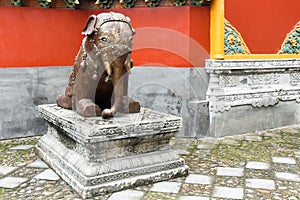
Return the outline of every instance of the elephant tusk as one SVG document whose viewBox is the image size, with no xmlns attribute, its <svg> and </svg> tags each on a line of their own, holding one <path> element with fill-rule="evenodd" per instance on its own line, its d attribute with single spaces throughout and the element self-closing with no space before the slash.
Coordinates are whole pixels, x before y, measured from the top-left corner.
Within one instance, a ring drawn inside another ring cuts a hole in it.
<svg viewBox="0 0 300 200">
<path fill-rule="evenodd" d="M 112 77 L 111 76 L 107 76 L 104 81 L 107 82 L 111 81 L 112 79 Z"/>
<path fill-rule="evenodd" d="M 128 55 L 127 59 L 125 61 L 124 65 L 127 72 L 129 75 L 131 73 L 131 69 L 133 65 L 133 61 L 130 59 L 130 55 Z"/>
<path fill-rule="evenodd" d="M 105 69 L 108 75 L 105 79 L 105 82 L 111 81 L 112 80 L 111 76 L 112 74 L 112 70 L 110 64 L 108 62 L 104 62 Z"/>
<path fill-rule="evenodd" d="M 111 67 L 109 63 L 109 62 L 104 62 L 105 69 L 109 77 L 110 75 L 111 77 L 112 71 Z"/>
</svg>

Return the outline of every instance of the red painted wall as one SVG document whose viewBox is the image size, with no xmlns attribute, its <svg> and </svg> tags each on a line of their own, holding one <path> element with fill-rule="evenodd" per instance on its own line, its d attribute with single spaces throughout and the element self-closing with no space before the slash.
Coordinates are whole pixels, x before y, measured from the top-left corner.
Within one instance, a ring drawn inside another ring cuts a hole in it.
<svg viewBox="0 0 300 200">
<path fill-rule="evenodd" d="M 85 11 L 62 9 L 51 9 L 20 7 L 0 7 L 0 36 L 2 40 L 0 43 L 0 67 L 23 67 L 46 66 L 68 66 L 72 65 L 82 40 L 81 31 L 89 15 L 103 12 L 103 10 L 91 11 Z M 185 7 L 173 7 L 141 8 L 121 9 L 105 10 L 105 12 L 113 11 L 123 13 L 131 18 L 133 26 L 138 31 L 134 39 L 134 51 L 132 56 L 136 65 L 155 65 L 180 67 L 203 66 L 204 60 L 208 56 L 209 48 L 209 7 L 199 7 L 195 8 L 187 6 Z M 193 50 L 200 50 L 193 46 L 199 46 L 203 47 L 199 53 L 206 56 L 191 60 L 191 55 L 197 55 Z"/>
<path fill-rule="evenodd" d="M 225 17 L 241 34 L 251 53 L 259 54 L 262 53 L 276 53 L 280 50 L 282 42 L 284 41 L 286 34 L 290 32 L 295 24 L 300 20 L 300 0 L 225 0 Z"/>
</svg>

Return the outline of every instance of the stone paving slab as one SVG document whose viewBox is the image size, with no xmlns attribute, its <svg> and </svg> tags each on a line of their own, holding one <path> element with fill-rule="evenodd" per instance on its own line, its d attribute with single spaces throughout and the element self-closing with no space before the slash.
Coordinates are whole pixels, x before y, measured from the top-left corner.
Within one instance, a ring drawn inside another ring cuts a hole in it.
<svg viewBox="0 0 300 200">
<path fill-rule="evenodd" d="M 1 176 L 5 176 L 10 173 L 18 169 L 18 167 L 6 166 L 0 166 L 0 174 Z"/>
<path fill-rule="evenodd" d="M 225 187 L 215 186 L 212 195 L 212 197 L 220 198 L 233 199 L 243 199 L 244 197 L 244 189 L 242 188 L 237 188 Z"/>
<path fill-rule="evenodd" d="M 36 168 L 49 168 L 49 167 L 46 163 L 39 159 L 38 159 L 33 162 L 28 164 L 27 167 Z"/>
<path fill-rule="evenodd" d="M 27 178 L 13 177 L 6 177 L 2 179 L 0 179 L 0 188 L 15 188 L 17 187 L 28 180 Z"/>
<path fill-rule="evenodd" d="M 264 162 L 248 161 L 246 165 L 246 168 L 250 169 L 265 170 L 271 169 L 270 168 L 270 163 Z"/>
<path fill-rule="evenodd" d="M 129 190 L 131 189 L 127 190 L 126 190 L 118 192 L 112 194 L 108 200 L 141 200 L 143 198 L 144 194 L 144 192 L 135 190 Z"/>
<path fill-rule="evenodd" d="M 185 183 L 198 184 L 212 184 L 213 180 L 213 176 L 205 175 L 195 174 L 191 174 L 185 179 Z"/>
<path fill-rule="evenodd" d="M 12 150 L 27 150 L 34 147 L 34 145 L 19 145 L 15 146 L 9 149 Z"/>
<path fill-rule="evenodd" d="M 196 147 L 199 149 L 210 150 L 214 148 L 214 144 L 212 143 L 204 143 L 200 144 Z"/>
<path fill-rule="evenodd" d="M 275 163 L 286 164 L 296 164 L 296 160 L 294 158 L 286 157 L 272 157 L 272 161 Z"/>
<path fill-rule="evenodd" d="M 195 196 L 180 196 L 179 195 L 178 200 L 208 200 L 211 198 L 207 197 Z"/>
<path fill-rule="evenodd" d="M 35 179 L 50 180 L 56 181 L 60 179 L 60 177 L 51 169 L 47 169 L 45 170 L 33 178 L 35 178 Z"/>
<path fill-rule="evenodd" d="M 275 172 L 275 175 L 277 179 L 282 180 L 289 181 L 300 182 L 300 176 L 299 174 L 295 174 L 286 172 Z"/>
<path fill-rule="evenodd" d="M 181 183 L 176 182 L 172 182 L 164 181 L 163 182 L 159 182 L 154 184 L 153 185 L 150 189 L 150 191 L 156 192 L 169 193 L 178 193 L 180 189 L 181 185 Z"/>
<path fill-rule="evenodd" d="M 243 168 L 239 168 L 225 167 L 218 167 L 217 170 L 217 174 L 215 175 L 220 176 L 229 176 L 242 177 L 243 175 L 244 170 Z"/>
<path fill-rule="evenodd" d="M 275 190 L 275 184 L 274 180 L 260 179 L 246 179 L 246 187 L 251 188 L 261 189 L 270 190 Z"/>
<path fill-rule="evenodd" d="M 188 154 L 190 153 L 186 150 L 182 149 L 178 149 L 174 151 L 178 152 L 177 153 L 181 155 L 182 154 Z"/>
</svg>

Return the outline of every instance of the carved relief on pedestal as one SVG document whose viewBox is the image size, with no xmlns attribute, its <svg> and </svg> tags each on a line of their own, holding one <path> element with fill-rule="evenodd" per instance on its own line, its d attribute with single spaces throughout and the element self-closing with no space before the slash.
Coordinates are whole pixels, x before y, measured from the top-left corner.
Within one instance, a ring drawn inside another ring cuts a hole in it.
<svg viewBox="0 0 300 200">
<path fill-rule="evenodd" d="M 272 106 L 282 101 L 295 101 L 299 104 L 300 96 L 300 72 L 299 68 L 300 64 L 299 60 L 279 60 L 275 61 L 271 60 L 269 62 L 265 60 L 263 61 L 215 61 L 209 60 L 207 63 L 206 68 L 210 76 L 210 80 L 207 95 L 211 112 L 223 112 L 228 111 L 235 106 L 250 105 L 254 107 L 263 107 Z"/>
<path fill-rule="evenodd" d="M 292 86 L 299 85 L 300 85 L 300 73 L 294 72 L 293 71 L 290 75 L 290 83 Z"/>
</svg>

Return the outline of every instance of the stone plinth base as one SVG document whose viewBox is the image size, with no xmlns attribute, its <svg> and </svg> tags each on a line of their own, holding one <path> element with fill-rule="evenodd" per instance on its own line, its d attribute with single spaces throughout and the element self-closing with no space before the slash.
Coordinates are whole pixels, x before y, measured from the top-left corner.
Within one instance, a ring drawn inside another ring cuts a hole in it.
<svg viewBox="0 0 300 200">
<path fill-rule="evenodd" d="M 84 118 L 73 111 L 60 108 L 55 105 L 43 105 L 38 108 L 41 115 L 48 123 L 48 133 L 42 137 L 37 146 L 37 151 L 40 157 L 46 161 L 52 168 L 84 198 L 95 196 L 102 193 L 111 192 L 131 187 L 169 179 L 187 174 L 187 167 L 177 153 L 169 149 L 169 140 L 179 129 L 181 125 L 181 118 L 153 111 L 148 109 L 142 108 L 140 113 L 119 115 L 109 120 L 104 120 L 100 118 Z"/>
<path fill-rule="evenodd" d="M 209 102 L 209 115 L 210 121 L 209 134 L 216 137 L 257 131 L 258 130 L 263 130 L 296 124 L 300 123 L 300 59 L 285 59 L 281 60 L 277 59 L 261 60 L 207 60 L 205 67 L 210 76 L 207 94 L 207 99 Z"/>
</svg>

